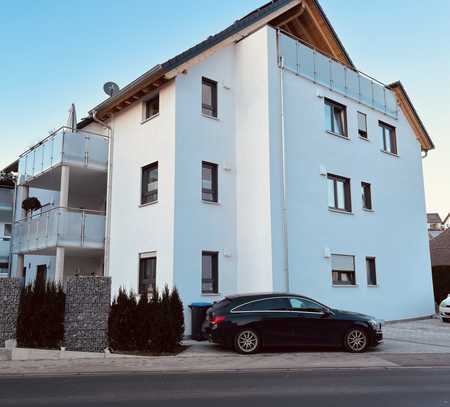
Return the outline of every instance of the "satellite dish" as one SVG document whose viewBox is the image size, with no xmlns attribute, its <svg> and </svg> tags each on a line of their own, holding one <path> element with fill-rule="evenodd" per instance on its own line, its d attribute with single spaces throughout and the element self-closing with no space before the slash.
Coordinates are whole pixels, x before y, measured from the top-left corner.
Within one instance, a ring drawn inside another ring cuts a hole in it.
<svg viewBox="0 0 450 407">
<path fill-rule="evenodd" d="M 119 90 L 119 86 L 116 83 L 112 82 L 107 82 L 103 85 L 103 89 L 105 93 L 111 97 L 118 93 L 120 89 Z"/>
</svg>

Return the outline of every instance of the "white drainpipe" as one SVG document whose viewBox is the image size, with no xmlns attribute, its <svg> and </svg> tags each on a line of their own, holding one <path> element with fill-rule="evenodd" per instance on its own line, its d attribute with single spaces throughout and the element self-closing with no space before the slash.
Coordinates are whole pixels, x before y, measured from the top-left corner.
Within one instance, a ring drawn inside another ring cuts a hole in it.
<svg viewBox="0 0 450 407">
<path fill-rule="evenodd" d="M 288 214 L 286 201 L 287 199 L 286 176 L 286 151 L 285 128 L 284 98 L 284 61 L 283 57 L 280 57 L 280 97 L 281 119 L 281 173 L 282 201 L 281 203 L 282 215 L 283 249 L 283 266 L 286 292 L 290 292 L 289 260 L 288 241 Z"/>
<path fill-rule="evenodd" d="M 102 126 L 108 130 L 109 137 L 108 148 L 108 170 L 107 181 L 106 204 L 105 233 L 104 265 L 104 276 L 109 276 L 110 250 L 111 217 L 111 204 L 112 182 L 113 158 L 113 150 L 114 134 L 113 127 L 100 120 L 96 117 L 97 112 L 95 111 L 90 115 L 94 121 Z"/>
</svg>

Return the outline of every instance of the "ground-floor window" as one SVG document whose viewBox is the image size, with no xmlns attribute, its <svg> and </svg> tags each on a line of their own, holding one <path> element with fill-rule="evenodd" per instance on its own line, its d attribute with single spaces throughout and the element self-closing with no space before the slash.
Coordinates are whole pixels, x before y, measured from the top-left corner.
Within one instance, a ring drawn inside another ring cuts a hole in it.
<svg viewBox="0 0 450 407">
<path fill-rule="evenodd" d="M 367 279 L 367 284 L 370 286 L 376 286 L 377 284 L 376 268 L 375 257 L 366 257 L 366 261 Z"/>
<path fill-rule="evenodd" d="M 202 253 L 202 294 L 218 294 L 218 252 L 204 251 Z"/>
<path fill-rule="evenodd" d="M 152 295 L 156 287 L 156 273 L 157 259 L 155 251 L 150 253 L 146 253 L 140 254 L 139 263 L 139 294 L 146 294 Z"/>
<path fill-rule="evenodd" d="M 334 285 L 356 285 L 355 270 L 355 265 L 354 256 L 350 255 L 332 254 L 331 265 L 332 263 L 332 279 Z"/>
</svg>

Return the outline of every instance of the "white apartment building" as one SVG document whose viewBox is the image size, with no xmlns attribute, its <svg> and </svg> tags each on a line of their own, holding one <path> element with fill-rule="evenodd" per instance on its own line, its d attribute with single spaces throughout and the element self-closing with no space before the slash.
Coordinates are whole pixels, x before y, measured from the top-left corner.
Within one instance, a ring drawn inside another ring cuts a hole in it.
<svg viewBox="0 0 450 407">
<path fill-rule="evenodd" d="M 121 286 L 140 292 L 167 285 L 177 287 L 186 306 L 194 301 L 215 301 L 230 293 L 288 291 L 307 295 L 334 307 L 369 313 L 383 319 L 393 320 L 434 314 L 422 169 L 422 153 L 435 148 L 400 81 L 386 86 L 357 70 L 316 0 L 275 0 L 235 22 L 228 28 L 174 58 L 150 70 L 89 112 L 90 117 L 73 129 L 58 131 L 20 157 L 18 203 L 41 190 L 50 195 L 49 210 L 23 214 L 15 225 L 13 240 L 17 275 L 22 275 L 28 256 L 51 256 L 52 277 L 61 280 L 72 274 L 103 274 L 111 276 L 114 293 Z M 400 217 L 409 221 L 393 229 Z"/>
</svg>

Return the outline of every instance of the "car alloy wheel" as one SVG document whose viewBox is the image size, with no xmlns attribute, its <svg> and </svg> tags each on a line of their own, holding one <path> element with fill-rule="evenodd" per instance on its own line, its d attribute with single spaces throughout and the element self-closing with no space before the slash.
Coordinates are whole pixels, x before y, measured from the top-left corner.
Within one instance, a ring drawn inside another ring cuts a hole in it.
<svg viewBox="0 0 450 407">
<path fill-rule="evenodd" d="M 246 354 L 256 353 L 259 347 L 260 343 L 259 337 L 255 331 L 250 329 L 246 329 L 239 332 L 236 337 L 235 342 L 236 350 L 241 353 Z"/>
<path fill-rule="evenodd" d="M 365 351 L 368 345 L 368 340 L 366 332 L 358 328 L 354 328 L 347 333 L 345 341 L 346 348 L 350 351 L 356 353 Z"/>
</svg>

